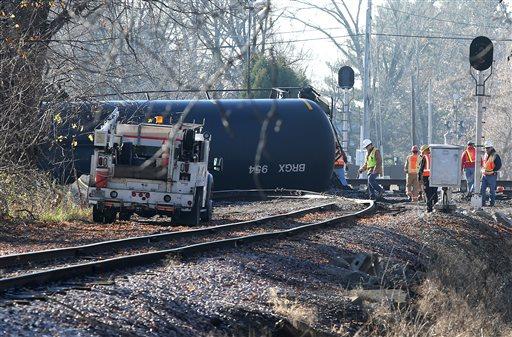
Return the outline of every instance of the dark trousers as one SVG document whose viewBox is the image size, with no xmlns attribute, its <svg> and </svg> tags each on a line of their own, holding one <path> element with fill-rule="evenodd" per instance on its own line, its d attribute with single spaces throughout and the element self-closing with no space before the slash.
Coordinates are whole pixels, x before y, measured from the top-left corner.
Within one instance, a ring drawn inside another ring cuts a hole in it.
<svg viewBox="0 0 512 337">
<path fill-rule="evenodd" d="M 383 190 L 380 186 L 377 181 L 378 174 L 376 173 L 368 173 L 368 190 L 370 199 L 375 200 L 382 196 L 383 192 Z"/>
<path fill-rule="evenodd" d="M 494 206 L 495 204 L 496 193 L 497 175 L 495 174 L 493 175 L 486 175 L 482 176 L 481 185 L 482 207 L 483 205 L 484 207 L 487 200 L 487 188 L 489 188 L 490 192 L 490 206 Z"/>
<path fill-rule="evenodd" d="M 422 176 L 423 180 L 424 189 L 427 201 L 427 209 L 430 213 L 433 209 L 433 205 L 437 203 L 438 202 L 438 198 L 437 187 L 430 187 L 429 178 L 429 177 Z"/>
</svg>

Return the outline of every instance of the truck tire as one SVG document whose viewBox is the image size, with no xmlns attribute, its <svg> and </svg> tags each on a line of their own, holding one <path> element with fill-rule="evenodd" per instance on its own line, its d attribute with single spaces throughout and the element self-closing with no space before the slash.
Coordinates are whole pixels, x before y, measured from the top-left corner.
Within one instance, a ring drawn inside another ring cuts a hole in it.
<svg viewBox="0 0 512 337">
<path fill-rule="evenodd" d="M 206 208 L 201 212 L 201 221 L 204 222 L 208 222 L 212 220 L 213 214 L 213 202 L 212 200 L 208 200 Z"/>
<path fill-rule="evenodd" d="M 208 222 L 212 220 L 213 214 L 213 202 L 211 199 L 211 193 L 213 186 L 213 177 L 209 172 L 207 182 L 206 204 L 205 208 L 201 211 L 201 213 L 200 217 L 202 222 Z"/>
<path fill-rule="evenodd" d="M 116 220 L 117 212 L 112 208 L 105 208 L 103 212 L 104 214 L 104 221 L 102 221 L 106 224 L 114 223 Z"/>
<path fill-rule="evenodd" d="M 200 223 L 201 209 L 201 200 L 202 192 L 200 188 L 196 189 L 196 194 L 194 198 L 194 203 L 190 211 L 181 211 L 179 216 L 174 216 L 173 222 L 177 224 L 187 225 L 192 226 L 196 226 Z"/>
<path fill-rule="evenodd" d="M 123 211 L 119 212 L 119 220 L 122 221 L 129 221 L 131 219 L 132 213 L 130 212 Z"/>
<path fill-rule="evenodd" d="M 93 222 L 98 223 L 103 223 L 104 221 L 104 215 L 103 211 L 99 209 L 97 205 L 93 205 Z"/>
</svg>

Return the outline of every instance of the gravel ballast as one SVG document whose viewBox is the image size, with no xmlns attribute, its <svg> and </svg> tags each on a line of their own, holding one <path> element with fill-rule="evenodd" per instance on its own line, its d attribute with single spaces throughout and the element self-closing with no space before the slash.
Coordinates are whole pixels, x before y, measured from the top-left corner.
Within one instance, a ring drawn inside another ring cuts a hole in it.
<svg viewBox="0 0 512 337">
<path fill-rule="evenodd" d="M 181 260 L 171 259 L 160 264 L 113 274 L 107 280 L 100 278 L 77 280 L 75 284 L 54 285 L 50 290 L 46 289 L 8 294 L 0 303 L 0 333 L 14 336 L 250 336 L 249 331 L 272 331 L 280 319 L 299 322 L 295 326 L 307 326 L 324 335 L 344 336 L 354 334 L 364 322 L 365 314 L 353 300 L 353 294 L 361 289 L 338 263 L 340 258 L 362 253 L 379 254 L 384 268 L 382 286 L 399 289 L 405 287 L 404 282 L 413 280 L 424 269 L 432 248 L 438 244 L 453 245 L 468 245 L 475 241 L 487 249 L 493 249 L 495 236 L 503 235 L 484 223 L 460 213 L 449 215 L 435 213 L 427 215 L 422 211 L 424 207 L 410 204 L 381 207 L 377 214 L 346 222 L 321 230 L 312 231 L 283 240 L 274 240 L 242 246 L 238 249 L 218 250 Z M 44 297 L 45 301 L 25 299 L 30 294 Z"/>
</svg>

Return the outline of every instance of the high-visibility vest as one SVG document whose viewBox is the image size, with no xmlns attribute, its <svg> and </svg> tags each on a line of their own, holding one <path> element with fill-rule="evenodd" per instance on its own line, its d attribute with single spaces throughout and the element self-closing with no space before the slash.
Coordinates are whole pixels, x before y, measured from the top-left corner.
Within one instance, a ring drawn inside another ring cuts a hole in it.
<svg viewBox="0 0 512 337">
<path fill-rule="evenodd" d="M 340 155 L 338 159 L 337 158 L 334 164 L 334 167 L 337 168 L 344 168 L 345 164 L 344 160 L 342 155 Z"/>
<path fill-rule="evenodd" d="M 408 173 L 417 173 L 419 168 L 418 165 L 419 154 L 412 154 L 407 157 L 408 169 Z"/>
<path fill-rule="evenodd" d="M 475 150 L 474 147 L 472 151 L 471 151 L 468 149 L 465 150 L 467 157 L 469 163 L 473 163 L 475 162 L 475 158 L 474 157 Z M 473 157 L 471 153 L 471 152 L 473 152 Z"/>
<path fill-rule="evenodd" d="M 430 153 L 422 156 L 425 158 L 425 164 L 423 170 L 423 175 L 424 177 L 428 177 L 430 176 L 431 164 L 431 157 Z"/>
<path fill-rule="evenodd" d="M 495 163 L 494 164 L 495 156 L 494 154 L 490 155 L 490 156 L 486 153 L 483 160 L 484 164 L 482 169 L 483 173 L 494 173 Z"/>
<path fill-rule="evenodd" d="M 366 162 L 366 166 L 368 171 L 370 171 L 374 169 L 377 165 L 376 153 L 377 149 L 378 148 L 374 147 L 371 152 L 367 155 Z"/>
</svg>

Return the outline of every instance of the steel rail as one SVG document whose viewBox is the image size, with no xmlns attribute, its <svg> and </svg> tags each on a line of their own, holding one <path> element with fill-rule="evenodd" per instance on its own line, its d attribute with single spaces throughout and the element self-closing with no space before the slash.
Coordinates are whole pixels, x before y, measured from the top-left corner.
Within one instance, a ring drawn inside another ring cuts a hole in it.
<svg viewBox="0 0 512 337">
<path fill-rule="evenodd" d="M 314 198 L 332 198 L 332 195 L 326 194 L 320 192 L 316 192 L 303 190 L 289 189 L 278 188 L 276 189 L 261 189 L 239 190 L 225 190 L 213 191 L 212 196 L 212 200 L 223 200 L 238 199 L 236 200 L 245 199 L 262 199 L 285 198 L 309 199 Z"/>
<path fill-rule="evenodd" d="M 303 214 L 324 208 L 332 207 L 337 203 L 331 202 L 281 214 L 272 215 L 255 219 L 207 227 L 188 230 L 155 234 L 112 240 L 77 246 L 51 249 L 25 253 L 0 256 L 0 268 L 4 268 L 57 259 L 78 257 L 103 251 L 110 249 L 124 248 L 139 244 L 145 244 L 167 240 L 177 239 L 197 235 L 218 233 L 219 232 L 236 228 L 238 229 L 259 224 L 260 223 Z"/>
<path fill-rule="evenodd" d="M 314 223 L 307 224 L 284 230 L 262 233 L 188 245 L 180 247 L 143 253 L 117 257 L 75 265 L 56 268 L 38 272 L 0 279 L 0 291 L 4 291 L 12 288 L 40 286 L 45 283 L 65 280 L 76 277 L 87 275 L 110 272 L 118 270 L 157 262 L 166 257 L 182 257 L 201 252 L 222 248 L 236 248 L 243 244 L 269 239 L 275 239 L 292 236 L 312 229 L 316 229 L 334 224 L 344 220 L 352 219 L 356 217 L 370 213 L 374 208 L 376 204 L 372 201 L 355 201 L 358 203 L 369 204 L 365 209 L 349 214 L 339 216 L 326 220 Z"/>
</svg>

